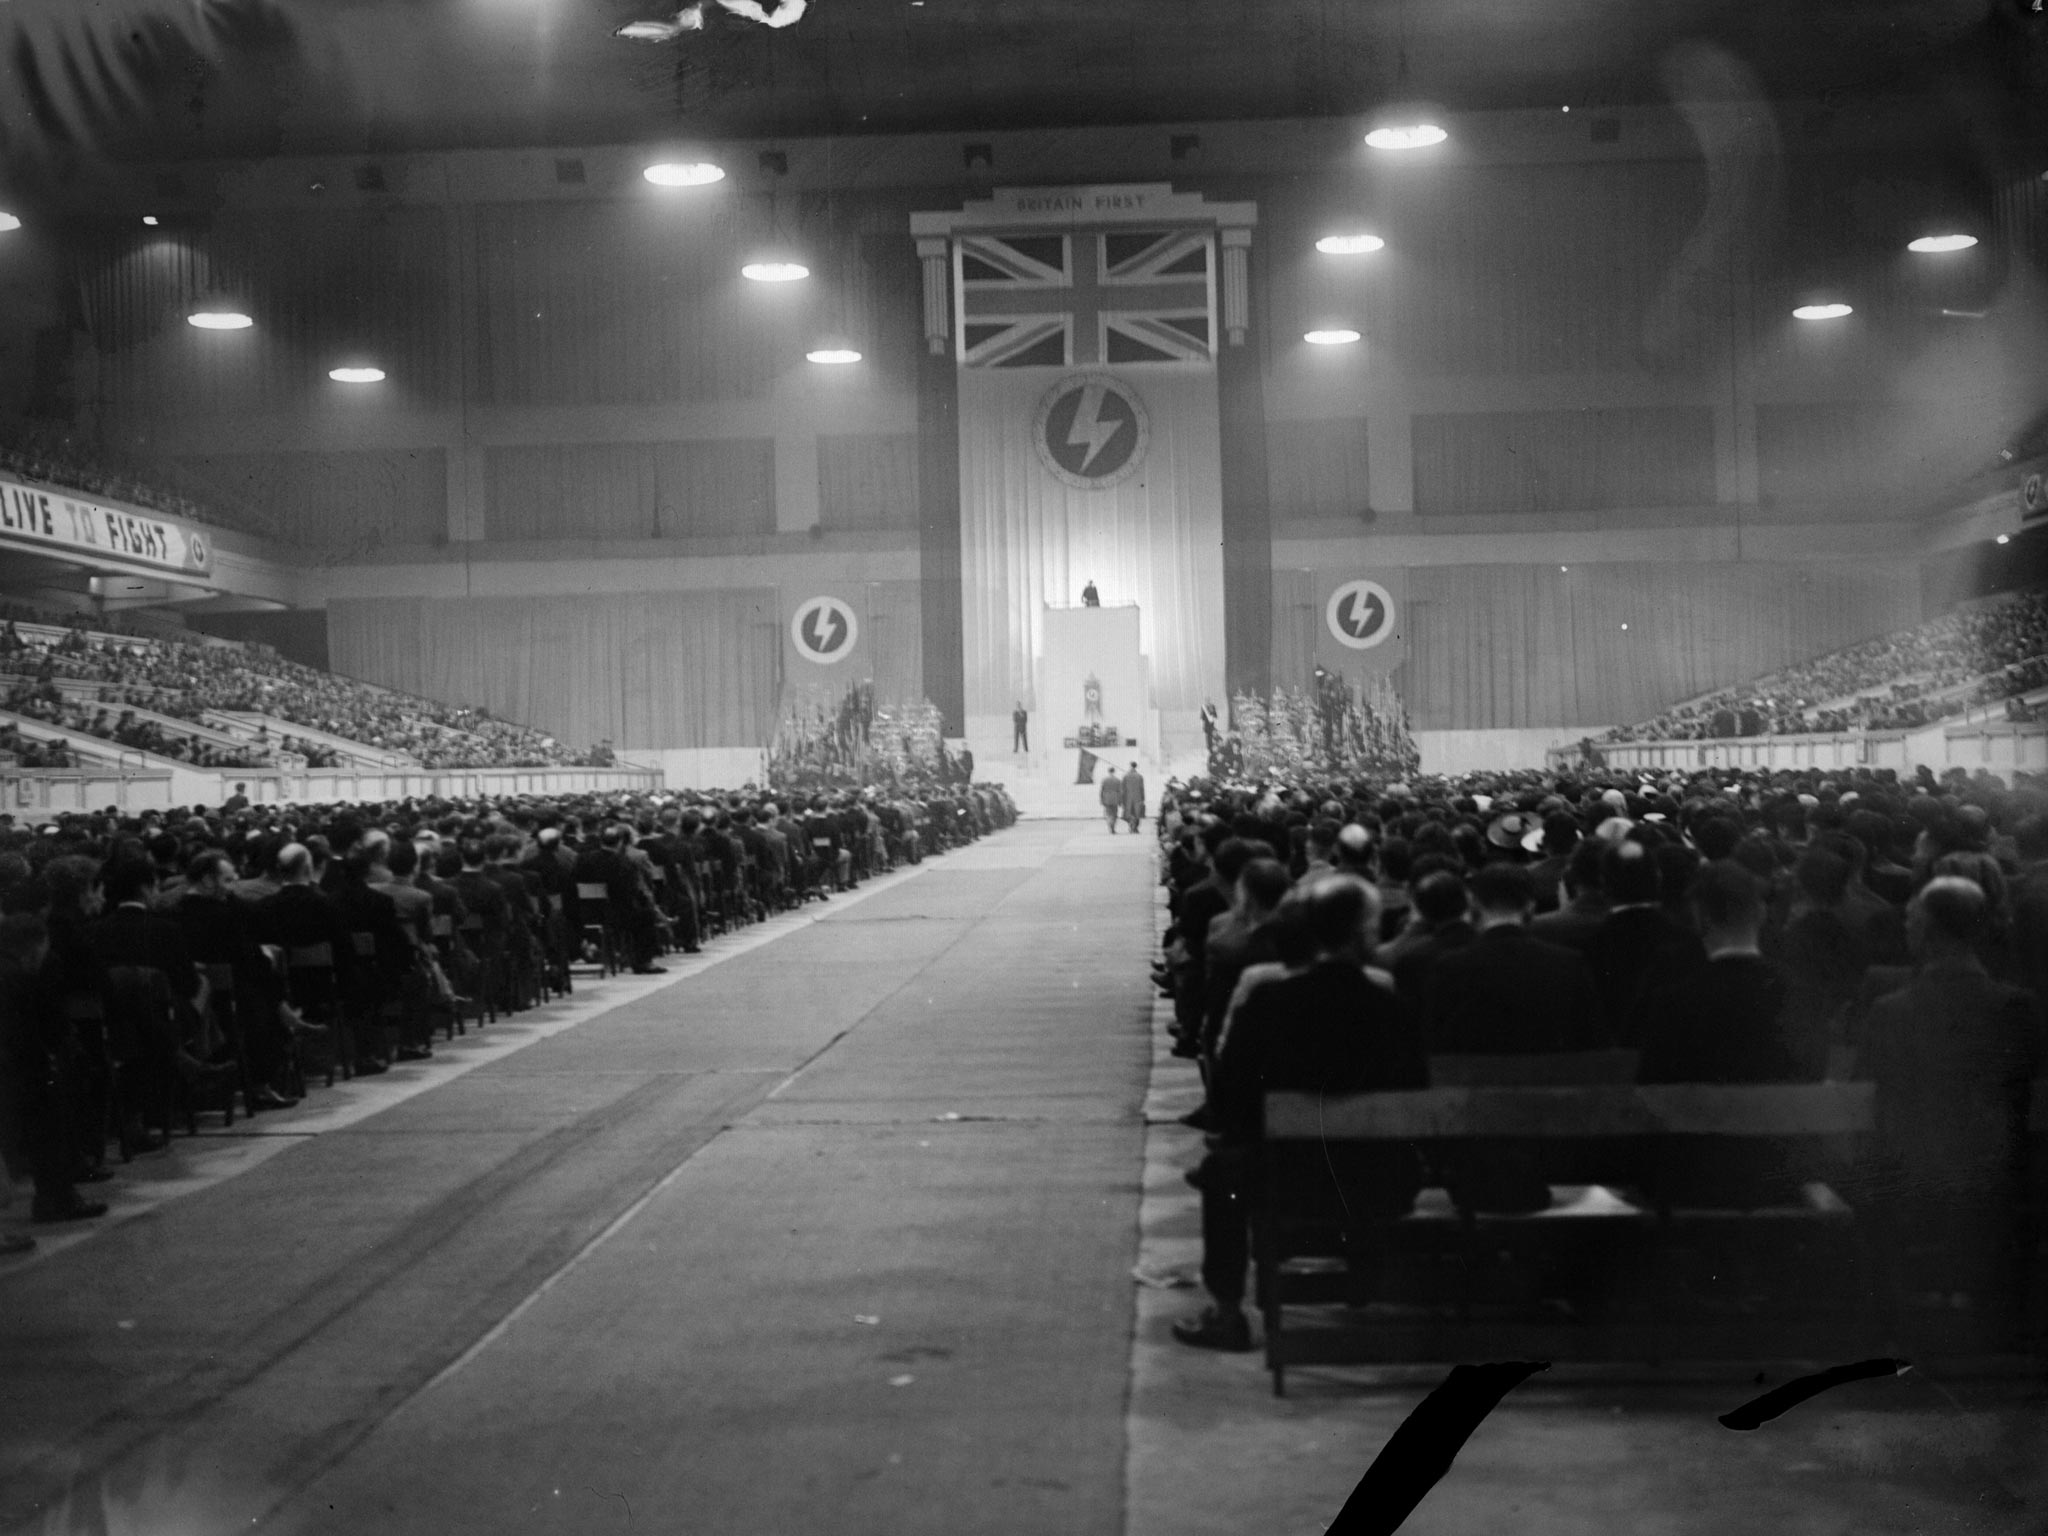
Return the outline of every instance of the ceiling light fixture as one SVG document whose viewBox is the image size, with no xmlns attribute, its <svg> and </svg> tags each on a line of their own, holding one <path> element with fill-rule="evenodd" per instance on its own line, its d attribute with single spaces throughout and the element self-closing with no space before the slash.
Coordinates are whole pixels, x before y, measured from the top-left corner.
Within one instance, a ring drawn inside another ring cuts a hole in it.
<svg viewBox="0 0 2048 1536">
<path fill-rule="evenodd" d="M 1441 126 L 1427 122 L 1384 125 L 1367 133 L 1365 141 L 1369 147 L 1384 150 L 1410 150 L 1428 147 L 1445 142 L 1449 135 Z"/>
<path fill-rule="evenodd" d="M 384 371 L 372 366 L 345 367 L 330 369 L 329 378 L 338 382 L 353 384 L 364 384 L 380 382 L 386 378 Z"/>
<path fill-rule="evenodd" d="M 197 328 L 208 330 L 238 330 L 250 328 L 255 323 L 248 314 L 233 309 L 205 309 L 192 312 L 187 317 L 188 323 Z"/>
<path fill-rule="evenodd" d="M 1975 246 L 1978 242 L 1977 237 L 1968 234 L 1955 233 L 1918 237 L 1908 242 L 1907 250 L 1917 253 L 1943 253 L 1959 251 Z"/>
<path fill-rule="evenodd" d="M 1839 319 L 1854 313 L 1851 305 L 1844 303 L 1803 304 L 1792 311 L 1794 318 L 1811 321 Z"/>
<path fill-rule="evenodd" d="M 646 167 L 643 172 L 644 179 L 656 185 L 671 187 L 682 187 L 708 185 L 724 179 L 725 173 L 718 165 L 708 162 L 660 162 Z"/>
<path fill-rule="evenodd" d="M 0 212 L 0 232 L 17 230 L 22 227 L 22 221 L 18 216 L 8 212 Z"/>
<path fill-rule="evenodd" d="M 1995 543 L 1999 545 L 2007 545 L 2010 541 L 2010 535 L 2002 533 L 1996 537 Z"/>
<path fill-rule="evenodd" d="M 694 4 L 679 10 L 672 18 L 663 20 L 648 19 L 630 22 L 616 29 L 612 35 L 621 39 L 654 43 L 673 41 L 687 32 L 703 30 L 705 23 L 702 4 Z"/>
<path fill-rule="evenodd" d="M 160 221 L 155 215 L 144 215 L 141 222 L 147 227 L 158 227 Z"/>
<path fill-rule="evenodd" d="M 1370 234 L 1327 235 L 1317 240 L 1316 249 L 1320 252 L 1333 255 L 1355 255 L 1375 252 L 1384 248 L 1386 242 L 1380 237 Z"/>
<path fill-rule="evenodd" d="M 1311 344 L 1322 346 L 1329 346 L 1353 344 L 1361 340 L 1361 333 L 1355 329 L 1340 327 L 1311 330 L 1305 333 L 1304 340 Z"/>
<path fill-rule="evenodd" d="M 862 354 L 857 350 L 847 347 L 821 347 L 806 353 L 807 360 L 815 364 L 828 365 L 844 365 L 856 363 L 862 360 Z"/>
<path fill-rule="evenodd" d="M 773 283 L 801 281 L 810 275 L 808 266 L 792 261 L 760 261 L 746 264 L 741 268 L 741 275 L 751 281 Z"/>
</svg>

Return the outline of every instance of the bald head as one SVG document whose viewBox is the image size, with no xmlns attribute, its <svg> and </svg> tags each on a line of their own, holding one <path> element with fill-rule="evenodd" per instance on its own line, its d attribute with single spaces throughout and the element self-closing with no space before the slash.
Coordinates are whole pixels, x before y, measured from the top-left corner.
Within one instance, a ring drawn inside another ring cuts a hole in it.
<svg viewBox="0 0 2048 1536">
<path fill-rule="evenodd" d="M 1908 936 L 1916 952 L 1929 958 L 1970 953 L 1986 932 L 1988 903 L 1984 890 L 1975 881 L 1948 874 L 1934 879 L 1913 898 L 1907 909 Z"/>
</svg>

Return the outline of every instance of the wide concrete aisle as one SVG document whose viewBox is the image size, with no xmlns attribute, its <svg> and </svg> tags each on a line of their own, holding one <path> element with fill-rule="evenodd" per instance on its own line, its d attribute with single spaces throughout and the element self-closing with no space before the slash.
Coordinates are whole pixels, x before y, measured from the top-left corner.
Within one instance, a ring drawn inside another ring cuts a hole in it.
<svg viewBox="0 0 2048 1536">
<path fill-rule="evenodd" d="M 0 1426 L 0 1525 L 46 1510 L 60 1472 L 95 1509 L 103 1496 L 138 1527 L 346 1532 L 669 1530 L 695 1532 L 1121 1531 L 1126 1396 L 1150 1010 L 1140 956 L 1152 939 L 1150 842 L 1069 823 L 1025 823 L 677 982 L 0 1280 L 0 1349 L 10 1364 Z"/>
</svg>

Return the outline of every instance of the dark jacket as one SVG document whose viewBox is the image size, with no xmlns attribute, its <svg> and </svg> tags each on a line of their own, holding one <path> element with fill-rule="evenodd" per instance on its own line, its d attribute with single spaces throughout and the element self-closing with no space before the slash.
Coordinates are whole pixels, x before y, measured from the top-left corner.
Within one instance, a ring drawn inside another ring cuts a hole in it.
<svg viewBox="0 0 2048 1536">
<path fill-rule="evenodd" d="M 1427 1071 L 1422 1052 L 1395 999 L 1353 963 L 1323 960 L 1303 971 L 1259 984 L 1244 999 L 1211 1073 L 1210 1099 L 1219 1135 L 1229 1142 L 1255 1142 L 1263 1133 L 1263 1095 L 1270 1091 L 1297 1090 L 1339 1094 L 1426 1087 Z"/>
<path fill-rule="evenodd" d="M 1424 1042 L 1429 1053 L 1504 1054 L 1577 1051 L 1598 1048 L 1606 1036 L 1603 1014 L 1585 962 L 1575 952 L 1534 939 L 1522 927 L 1510 924 L 1484 929 L 1468 946 L 1438 958 L 1429 971 Z"/>
<path fill-rule="evenodd" d="M 1395 981 L 1397 994 L 1419 1031 L 1426 1027 L 1430 976 L 1436 963 L 1445 956 L 1467 948 L 1477 935 L 1468 919 L 1460 917 L 1425 931 L 1413 931 L 1381 954 Z"/>
<path fill-rule="evenodd" d="M 1903 989 L 1881 999 L 1870 1012 L 1857 1075 L 1876 1082 L 1879 1154 L 1899 1172 L 1907 1188 L 1939 1199 L 1943 1191 L 1986 1193 L 2008 1181 L 2024 1150 L 2031 1083 L 2044 1059 L 2037 1001 L 2029 992 L 1997 982 L 1974 962 L 1941 962 L 1923 967 Z"/>
<path fill-rule="evenodd" d="M 1598 932 L 1610 914 L 1606 902 L 1596 894 L 1582 894 L 1560 908 L 1535 917 L 1528 926 L 1532 937 L 1587 955 Z"/>
<path fill-rule="evenodd" d="M 1681 976 L 1703 964 L 1705 957 L 1698 937 L 1657 907 L 1631 906 L 1610 914 L 1587 944 L 1584 952 L 1598 991 L 1601 1011 L 1615 1032 L 1610 1043 L 1620 1048 L 1637 1044 L 1630 1031 L 1640 1015 L 1640 1001 L 1647 990 Z"/>
<path fill-rule="evenodd" d="M 1817 1081 L 1823 1074 L 1826 1046 L 1790 1039 L 1782 1022 L 1790 989 L 1781 969 L 1761 957 L 1730 955 L 1708 961 L 1685 976 L 1648 990 L 1631 1029 L 1641 1051 L 1637 1080 L 1644 1083 L 1747 1083 Z"/>
<path fill-rule="evenodd" d="M 188 1003 L 198 993 L 199 977 L 190 948 L 180 924 L 168 917 L 133 904 L 125 904 L 109 912 L 93 925 L 87 938 L 97 962 L 103 967 L 126 966 L 151 968 L 161 971 L 170 983 L 173 996 Z"/>
<path fill-rule="evenodd" d="M 1277 961 L 1280 957 L 1275 927 L 1271 921 L 1247 928 L 1233 922 L 1218 932 L 1219 924 L 1214 924 L 1206 950 L 1202 1045 L 1213 1052 L 1228 1005 L 1243 972 L 1252 965 Z"/>
</svg>

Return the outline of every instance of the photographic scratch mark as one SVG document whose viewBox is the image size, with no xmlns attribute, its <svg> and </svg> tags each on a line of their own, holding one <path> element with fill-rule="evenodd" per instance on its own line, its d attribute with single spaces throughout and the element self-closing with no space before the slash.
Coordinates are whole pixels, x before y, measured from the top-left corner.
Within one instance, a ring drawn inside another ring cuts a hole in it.
<svg viewBox="0 0 2048 1536">
<path fill-rule="evenodd" d="M 1797 1378 L 1758 1397 L 1719 1418 L 1719 1422 L 1728 1429 L 1744 1432 L 1752 1431 L 1810 1398 L 1846 1383 L 1897 1375 L 1907 1368 L 1907 1362 L 1884 1358 L 1873 1358 Z"/>
<path fill-rule="evenodd" d="M 630 1503 L 622 1492 L 606 1493 L 601 1493 L 592 1485 L 586 1485 L 586 1489 L 601 1499 L 619 1498 L 626 1511 L 626 1517 L 629 1523 L 633 1519 Z"/>
<path fill-rule="evenodd" d="M 1520 1361 L 1458 1366 L 1408 1416 L 1383 1447 L 1329 1527 L 1325 1536 L 1392 1536 L 1432 1487 L 1449 1471 L 1460 1449 L 1507 1393 L 1538 1372 L 1549 1369 L 1547 1362 Z"/>
</svg>

